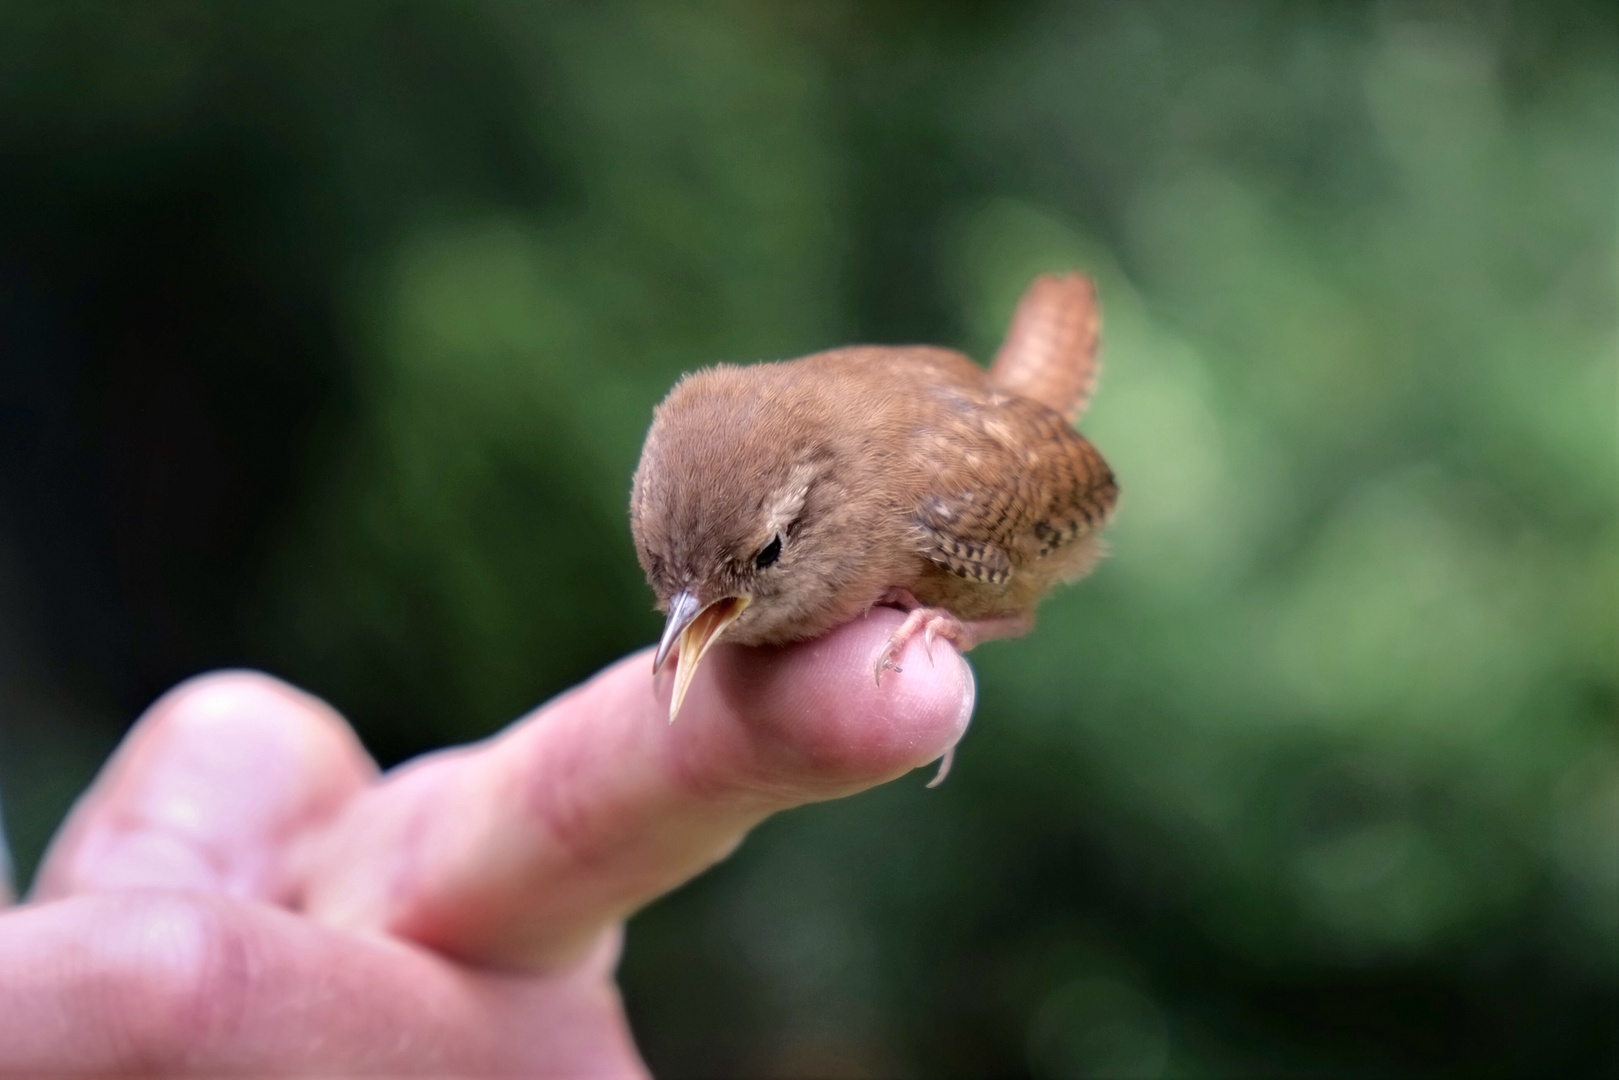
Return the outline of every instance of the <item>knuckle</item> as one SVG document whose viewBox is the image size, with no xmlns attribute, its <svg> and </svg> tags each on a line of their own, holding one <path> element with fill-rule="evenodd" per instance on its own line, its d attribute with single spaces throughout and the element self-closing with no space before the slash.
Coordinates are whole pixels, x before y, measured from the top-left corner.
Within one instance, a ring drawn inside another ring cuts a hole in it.
<svg viewBox="0 0 1619 1080">
<path fill-rule="evenodd" d="M 152 728 L 189 732 L 259 716 L 280 718 L 279 714 L 286 712 L 292 695 L 297 693 L 293 688 L 270 676 L 251 671 L 220 671 L 197 676 L 182 682 L 167 693 L 149 710 L 147 721 Z"/>
<path fill-rule="evenodd" d="M 142 742 L 164 746 L 187 745 L 222 734 L 255 740 L 271 752 L 311 760 L 341 763 L 351 775 L 366 776 L 375 770 L 346 720 L 326 703 L 272 676 L 247 669 L 207 673 L 182 682 L 153 704 L 139 724 Z"/>
<path fill-rule="evenodd" d="M 600 816 L 592 810 L 592 803 L 575 785 L 558 776 L 553 782 L 535 787 L 530 804 L 531 812 L 556 847 L 574 866 L 591 867 L 602 862 L 608 853 L 603 841 Z"/>
<path fill-rule="evenodd" d="M 127 1067 L 160 1073 L 179 1068 L 238 1025 L 249 983 L 247 934 L 220 906 L 204 896 L 156 893 L 123 895 L 104 918 L 102 931 L 86 944 L 82 964 L 82 1002 L 115 1037 L 116 1054 Z"/>
</svg>

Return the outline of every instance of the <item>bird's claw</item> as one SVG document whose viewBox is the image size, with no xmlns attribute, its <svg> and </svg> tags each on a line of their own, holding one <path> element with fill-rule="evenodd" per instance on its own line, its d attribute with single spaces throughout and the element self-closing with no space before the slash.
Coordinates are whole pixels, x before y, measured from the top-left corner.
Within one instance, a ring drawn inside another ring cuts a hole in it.
<svg viewBox="0 0 1619 1080">
<path fill-rule="evenodd" d="M 903 671 L 898 661 L 909 641 L 920 633 L 930 665 L 934 663 L 933 647 L 937 639 L 942 637 L 955 643 L 958 648 L 971 648 L 970 634 L 961 622 L 948 612 L 937 608 L 918 607 L 909 611 L 905 620 L 889 639 L 878 656 L 875 670 L 877 685 L 881 685 L 884 670 Z"/>
</svg>

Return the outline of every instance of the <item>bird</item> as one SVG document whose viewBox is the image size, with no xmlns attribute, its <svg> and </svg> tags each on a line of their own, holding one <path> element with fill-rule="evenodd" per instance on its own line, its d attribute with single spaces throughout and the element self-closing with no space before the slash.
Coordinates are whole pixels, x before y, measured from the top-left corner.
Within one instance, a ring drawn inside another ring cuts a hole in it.
<svg viewBox="0 0 1619 1080">
<path fill-rule="evenodd" d="M 1119 485 L 1101 453 L 1073 427 L 1091 400 L 1099 369 L 1100 318 L 1094 284 L 1082 274 L 1037 276 L 1017 304 L 1006 338 L 988 370 L 949 348 L 853 345 L 785 361 L 712 366 L 683 376 L 655 409 L 631 487 L 630 522 L 637 555 L 666 622 L 652 663 L 655 676 L 674 655 L 678 657 L 668 719 L 673 723 L 704 654 L 720 638 L 743 645 L 782 644 L 816 637 L 881 605 L 899 607 L 907 616 L 873 661 L 875 679 L 897 670 L 907 642 L 922 633 L 929 650 L 942 637 L 964 652 L 987 640 L 1022 635 L 1033 626 L 1035 605 L 1053 587 L 1088 574 L 1103 552 L 1099 534 L 1116 507 Z"/>
</svg>

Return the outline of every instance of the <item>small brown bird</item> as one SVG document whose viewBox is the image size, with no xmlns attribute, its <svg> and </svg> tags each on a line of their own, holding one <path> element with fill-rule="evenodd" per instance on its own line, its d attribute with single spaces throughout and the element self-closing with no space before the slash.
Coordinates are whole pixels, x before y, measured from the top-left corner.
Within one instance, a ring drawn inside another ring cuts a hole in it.
<svg viewBox="0 0 1619 1080">
<path fill-rule="evenodd" d="M 884 603 L 908 610 L 908 617 L 874 661 L 878 681 L 916 634 L 946 638 L 964 651 L 987 639 L 1020 635 L 1032 627 L 1034 606 L 1053 585 L 1084 576 L 1101 553 L 1097 536 L 1118 498 L 1113 474 L 1097 450 L 1071 427 L 1087 404 L 1096 380 L 1099 322 L 1092 284 L 1080 275 L 1038 277 L 1021 299 L 1006 340 L 988 372 L 954 351 L 929 347 L 846 347 L 783 362 L 709 368 L 683 377 L 656 410 L 633 483 L 630 516 L 640 561 L 667 621 L 654 661 L 654 672 L 679 651 L 670 718 L 674 720 L 704 652 L 721 635 L 741 644 L 774 644 L 815 637 Z"/>
</svg>

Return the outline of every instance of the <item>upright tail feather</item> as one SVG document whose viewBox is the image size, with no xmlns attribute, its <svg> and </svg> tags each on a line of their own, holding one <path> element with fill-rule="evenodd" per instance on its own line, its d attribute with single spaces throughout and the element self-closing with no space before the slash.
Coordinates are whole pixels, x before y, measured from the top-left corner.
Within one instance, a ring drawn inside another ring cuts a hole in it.
<svg viewBox="0 0 1619 1080">
<path fill-rule="evenodd" d="M 1038 401 L 1075 422 L 1085 411 L 1095 386 L 1100 366 L 1097 355 L 1100 336 L 1100 317 L 1091 280 L 1081 274 L 1039 276 L 1030 284 L 1020 301 L 1005 340 L 990 370 L 990 381 L 996 388 Z"/>
</svg>

